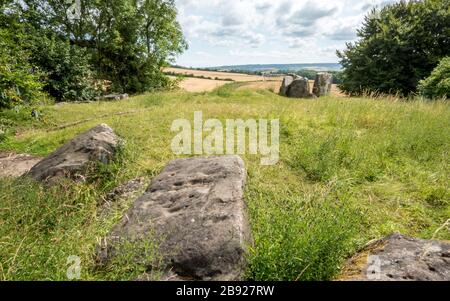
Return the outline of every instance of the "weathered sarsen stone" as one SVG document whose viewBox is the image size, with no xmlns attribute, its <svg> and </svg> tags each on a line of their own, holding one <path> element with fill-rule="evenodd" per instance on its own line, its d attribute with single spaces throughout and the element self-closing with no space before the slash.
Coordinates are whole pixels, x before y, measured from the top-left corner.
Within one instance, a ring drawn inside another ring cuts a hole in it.
<svg viewBox="0 0 450 301">
<path fill-rule="evenodd" d="M 181 159 L 170 162 L 159 176 L 154 179 L 144 195 L 137 199 L 131 209 L 118 225 L 114 227 L 108 239 L 108 247 L 103 247 L 99 260 L 105 264 L 114 253 L 114 244 L 122 240 L 133 241 L 160 240 L 160 252 L 164 258 L 164 270 L 172 275 L 170 279 L 213 280 L 237 280 L 242 279 L 245 263 L 244 258 L 246 247 L 250 242 L 250 233 L 243 196 L 246 173 L 242 159 L 237 156 L 223 156 L 219 157 Z"/>
<path fill-rule="evenodd" d="M 294 76 L 290 75 L 288 75 L 284 77 L 282 83 L 279 94 L 286 97 L 288 89 L 290 85 L 291 85 L 294 80 Z"/>
<path fill-rule="evenodd" d="M 332 74 L 324 72 L 318 72 L 316 76 L 313 87 L 313 94 L 317 96 L 317 97 L 329 95 L 331 91 L 332 83 Z"/>
<path fill-rule="evenodd" d="M 394 234 L 375 242 L 371 243 L 361 252 L 352 258 L 344 270 L 341 280 L 358 280 L 381 281 L 403 281 L 407 280 L 426 281 L 450 281 L 450 242 L 431 240 L 427 240 L 409 237 L 399 234 Z"/>
<path fill-rule="evenodd" d="M 297 77 L 299 78 L 294 79 L 292 83 L 289 85 L 286 96 L 293 98 L 305 98 L 312 97 L 311 93 L 310 92 L 310 86 L 309 81 L 307 78 L 301 77 Z"/>
<path fill-rule="evenodd" d="M 120 140 L 111 128 L 105 124 L 101 124 L 79 135 L 32 167 L 28 174 L 39 181 L 45 181 L 58 176 L 76 176 L 83 173 L 88 166 L 89 163 L 97 161 L 108 163 L 113 157 L 119 144 Z"/>
</svg>

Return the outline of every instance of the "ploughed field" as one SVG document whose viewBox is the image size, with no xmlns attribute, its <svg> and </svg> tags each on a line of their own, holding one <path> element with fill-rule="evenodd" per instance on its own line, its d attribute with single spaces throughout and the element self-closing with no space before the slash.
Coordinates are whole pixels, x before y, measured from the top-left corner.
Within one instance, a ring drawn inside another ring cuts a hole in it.
<svg viewBox="0 0 450 301">
<path fill-rule="evenodd" d="M 449 191 L 450 108 L 447 102 L 401 101 L 394 99 L 351 98 L 330 96 L 317 99 L 290 99 L 279 96 L 265 87 L 231 83 L 217 88 L 210 92 L 192 93 L 184 91 L 150 93 L 115 102 L 72 103 L 40 107 L 41 121 L 29 121 L 29 112 L 3 111 L 0 118 L 12 120 L 12 129 L 1 138 L 0 152 L 26 153 L 35 156 L 45 156 L 78 134 L 100 123 L 109 124 L 126 142 L 118 161 L 82 182 L 70 182 L 48 188 L 26 179 L 0 179 L 0 279 L 38 279 L 67 280 L 68 256 L 75 255 L 81 259 L 81 279 L 134 279 L 143 272 L 142 265 L 137 265 L 132 246 L 106 267 L 96 266 L 96 250 L 101 240 L 132 204 L 135 198 L 114 202 L 107 197 L 114 187 L 139 176 L 149 183 L 169 161 L 178 157 L 171 151 L 171 140 L 176 134 L 170 130 L 173 121 L 182 118 L 193 121 L 194 111 L 201 111 L 204 119 L 280 119 L 280 160 L 275 166 L 261 166 L 259 155 L 242 154 L 248 172 L 245 193 L 254 244 L 247 254 L 248 263 L 247 278 L 258 280 L 324 280 L 337 278 L 346 260 L 369 241 L 396 232 L 421 238 L 450 239 L 449 231 L 441 227 L 450 216 Z M 140 251 L 148 261 L 157 261 L 159 255 L 150 247 Z"/>
</svg>

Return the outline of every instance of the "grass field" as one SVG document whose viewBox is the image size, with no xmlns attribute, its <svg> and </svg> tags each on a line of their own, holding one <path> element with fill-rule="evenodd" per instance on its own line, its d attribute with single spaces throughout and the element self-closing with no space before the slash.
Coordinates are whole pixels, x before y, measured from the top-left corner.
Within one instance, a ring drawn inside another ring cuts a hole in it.
<svg viewBox="0 0 450 301">
<path fill-rule="evenodd" d="M 147 94 L 118 102 L 100 102 L 41 107 L 43 121 L 29 121 L 28 112 L 18 113 L 11 111 L 0 112 L 0 119 L 14 120 L 13 131 L 0 142 L 0 150 L 45 156 L 79 133 L 101 123 L 107 123 L 127 142 L 115 165 L 101 167 L 101 172 L 90 177 L 86 183 L 63 183 L 49 189 L 27 180 L 0 180 L 0 280 L 39 279 L 66 280 L 67 256 L 74 255 L 81 257 L 83 279 L 132 279 L 144 271 L 141 265 L 137 264 L 131 248 L 106 267 L 96 267 L 94 254 L 99 241 L 132 203 L 132 199 L 118 203 L 108 210 L 103 210 L 102 203 L 108 193 L 115 185 L 142 175 L 149 181 L 160 172 L 166 163 L 177 157 L 171 152 L 170 145 L 174 133 L 169 132 L 172 121 L 179 118 L 193 119 L 193 111 L 203 111 L 203 118 L 234 119 L 280 118 L 280 162 L 274 166 L 260 166 L 259 156 L 243 155 L 248 174 L 245 196 L 248 207 L 254 243 L 248 254 L 248 278 L 258 280 L 328 280 L 336 278 L 346 259 L 371 239 L 379 238 L 395 231 L 424 238 L 450 239 L 448 228 L 435 232 L 450 216 L 450 161 L 450 107 L 448 102 L 400 101 L 389 99 L 344 98 L 326 97 L 315 100 L 286 99 L 266 90 L 242 89 L 242 84 L 232 83 L 210 92 L 190 93 L 182 91 Z M 85 119 L 89 121 L 73 126 L 57 127 Z M 148 252 L 148 263 L 157 259 L 158 254 Z"/>
</svg>

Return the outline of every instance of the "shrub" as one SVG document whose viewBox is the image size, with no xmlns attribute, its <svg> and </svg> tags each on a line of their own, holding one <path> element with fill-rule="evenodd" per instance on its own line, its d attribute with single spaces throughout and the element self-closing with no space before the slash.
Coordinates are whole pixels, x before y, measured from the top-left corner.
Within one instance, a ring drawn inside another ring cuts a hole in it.
<svg viewBox="0 0 450 301">
<path fill-rule="evenodd" d="M 444 57 L 440 62 L 438 66 L 434 69 L 429 77 L 421 81 L 420 81 L 418 89 L 421 94 L 426 97 L 431 98 L 450 98 L 450 57 Z"/>
<path fill-rule="evenodd" d="M 0 109 L 13 107 L 17 105 L 25 105 L 30 104 L 38 100 L 42 95 L 42 86 L 39 80 L 41 74 L 34 68 L 30 65 L 28 53 L 22 49 L 14 39 L 11 34 L 4 30 L 0 30 Z"/>
<path fill-rule="evenodd" d="M 90 100 L 95 97 L 98 93 L 95 88 L 93 74 L 91 70 L 92 68 L 89 63 L 89 57 L 88 52 L 76 46 L 72 46 L 67 42 L 62 41 L 55 38 L 48 38 L 41 36 L 32 41 L 32 62 L 46 72 L 46 77 L 44 90 L 54 97 L 56 101 Z"/>
</svg>

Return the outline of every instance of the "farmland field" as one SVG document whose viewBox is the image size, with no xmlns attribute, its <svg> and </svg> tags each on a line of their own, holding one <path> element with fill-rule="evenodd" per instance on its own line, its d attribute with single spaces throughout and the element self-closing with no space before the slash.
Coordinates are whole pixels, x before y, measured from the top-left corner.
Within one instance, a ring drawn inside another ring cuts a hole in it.
<svg viewBox="0 0 450 301">
<path fill-rule="evenodd" d="M 190 69 L 176 68 L 165 68 L 164 71 L 166 72 L 170 72 L 178 74 L 183 75 L 191 74 L 197 77 L 202 76 L 221 80 L 230 79 L 234 81 L 240 82 L 244 82 L 261 81 L 266 80 L 261 76 L 244 74 L 238 73 L 234 73 L 214 71 L 207 71 Z M 281 80 L 281 78 L 270 78 L 270 80 Z"/>
<path fill-rule="evenodd" d="M 214 80 L 198 78 L 191 77 L 187 77 L 180 80 L 178 87 L 189 92 L 203 92 L 207 91 L 209 92 L 215 89 L 228 83 L 230 83 L 229 81 L 221 80 Z M 172 79 L 175 79 L 175 77 L 171 76 Z"/>
<path fill-rule="evenodd" d="M 234 73 L 210 71 L 203 71 L 190 69 L 176 68 L 165 68 L 164 71 L 172 74 L 187 75 L 192 75 L 196 77 L 188 77 L 182 78 L 179 84 L 179 87 L 189 92 L 194 92 L 211 91 L 218 87 L 225 85 L 231 80 L 246 84 L 242 84 L 240 89 L 251 89 L 255 90 L 260 89 L 267 89 L 272 91 L 278 93 L 280 89 L 282 81 L 282 77 L 266 77 L 251 75 Z M 345 96 L 334 83 L 332 86 L 331 95 L 336 96 Z M 310 80 L 310 86 L 311 92 L 314 81 Z M 170 77 L 174 79 L 176 77 L 172 76 Z M 201 75 L 205 78 L 200 78 Z"/>
</svg>

